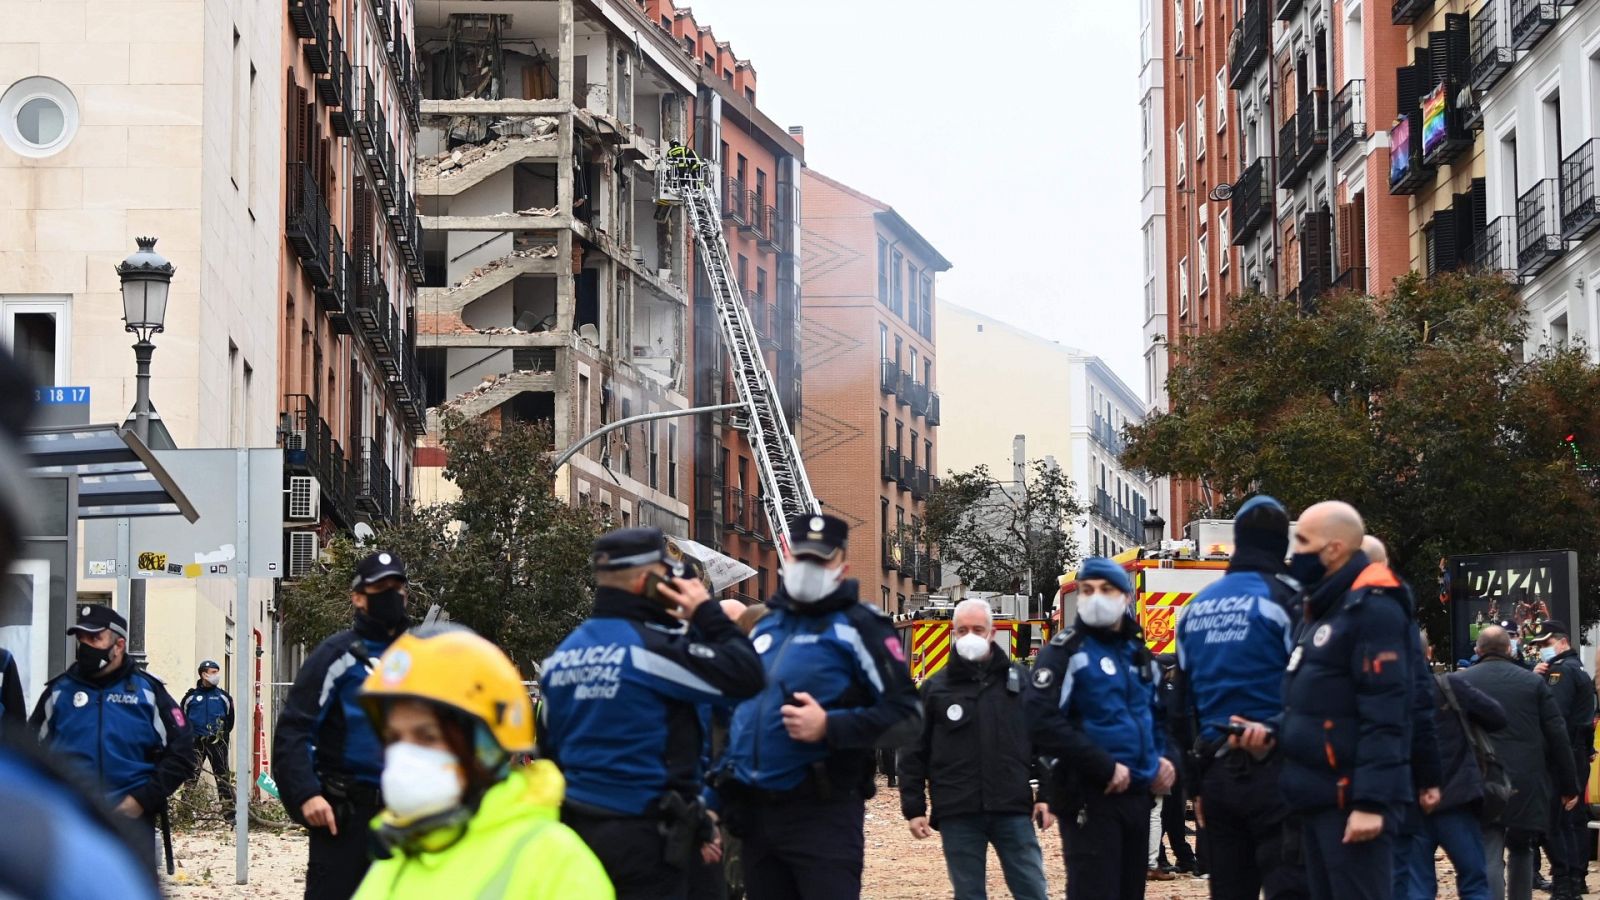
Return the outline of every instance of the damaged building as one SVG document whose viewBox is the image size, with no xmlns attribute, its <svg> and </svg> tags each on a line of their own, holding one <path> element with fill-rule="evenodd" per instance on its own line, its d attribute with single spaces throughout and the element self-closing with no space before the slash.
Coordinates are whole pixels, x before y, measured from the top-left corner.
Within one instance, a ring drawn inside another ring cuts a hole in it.
<svg viewBox="0 0 1600 900">
<path fill-rule="evenodd" d="M 416 35 L 423 82 L 416 188 L 422 218 L 425 281 L 417 302 L 419 363 L 424 375 L 432 436 L 444 415 L 491 416 L 499 422 L 548 422 L 559 449 L 619 418 L 689 406 L 690 246 L 681 208 L 657 205 L 657 162 L 670 140 L 688 140 L 698 73 L 671 37 L 649 27 L 635 4 L 602 0 L 447 0 L 418 8 Z M 690 480 L 680 470 L 692 424 L 687 420 L 666 419 L 621 430 L 588 446 L 558 473 L 558 490 L 571 501 L 605 508 L 617 524 L 657 525 L 677 534 L 688 534 Z M 442 453 L 422 448 L 416 460 L 419 498 L 438 498 Z"/>
</svg>

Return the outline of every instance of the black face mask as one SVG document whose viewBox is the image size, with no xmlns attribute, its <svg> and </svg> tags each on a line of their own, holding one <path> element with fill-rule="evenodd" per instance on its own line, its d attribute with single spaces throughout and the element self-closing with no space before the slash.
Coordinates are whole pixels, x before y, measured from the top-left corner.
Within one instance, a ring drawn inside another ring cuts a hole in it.
<svg viewBox="0 0 1600 900">
<path fill-rule="evenodd" d="M 1288 567 L 1289 574 L 1297 580 L 1304 587 L 1308 589 L 1320 583 L 1328 573 L 1326 567 L 1321 561 L 1319 551 L 1309 553 L 1296 553 L 1291 557 Z"/>
<path fill-rule="evenodd" d="M 85 674 L 93 676 L 102 673 L 109 664 L 112 652 L 111 648 L 98 648 L 79 641 L 76 650 L 76 661 L 80 668 Z"/>
<path fill-rule="evenodd" d="M 410 622 L 406 607 L 406 595 L 398 588 L 391 588 L 380 592 L 366 594 L 367 602 L 366 615 L 376 623 L 392 632 L 397 632 L 409 626 Z"/>
</svg>

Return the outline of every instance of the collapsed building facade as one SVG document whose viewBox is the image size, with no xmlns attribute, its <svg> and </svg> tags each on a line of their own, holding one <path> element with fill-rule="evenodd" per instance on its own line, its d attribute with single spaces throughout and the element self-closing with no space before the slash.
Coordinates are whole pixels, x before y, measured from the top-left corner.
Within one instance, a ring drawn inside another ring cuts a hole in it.
<svg viewBox="0 0 1600 900">
<path fill-rule="evenodd" d="M 422 214 L 425 281 L 418 300 L 419 363 L 425 378 L 432 436 L 449 414 L 548 424 L 560 449 L 620 418 L 688 407 L 691 249 L 681 209 L 657 204 L 656 164 L 670 140 L 690 141 L 697 72 L 684 52 L 629 3 L 581 0 L 461 0 L 418 9 L 417 45 L 424 69 L 416 189 Z M 666 419 L 620 430 L 589 445 L 558 472 L 557 491 L 571 502 L 599 506 L 619 525 L 653 525 L 687 535 L 691 481 L 681 469 L 691 425 L 685 420 Z M 449 490 L 438 478 L 444 455 L 437 448 L 418 448 L 418 499 L 436 499 Z"/>
</svg>

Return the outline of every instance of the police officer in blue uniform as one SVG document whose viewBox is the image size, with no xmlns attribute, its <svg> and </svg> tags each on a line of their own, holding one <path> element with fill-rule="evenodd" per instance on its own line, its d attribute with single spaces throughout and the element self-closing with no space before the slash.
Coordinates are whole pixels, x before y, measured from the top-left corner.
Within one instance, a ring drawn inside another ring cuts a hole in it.
<svg viewBox="0 0 1600 900">
<path fill-rule="evenodd" d="M 107 802 L 126 817 L 145 820 L 152 828 L 168 797 L 190 777 L 194 768 L 194 738 L 184 715 L 159 678 L 138 668 L 126 651 L 127 627 L 123 617 L 106 605 L 86 604 L 79 607 L 77 621 L 66 633 L 77 638 L 76 660 L 63 674 L 48 682 L 29 722 L 40 742 L 55 756 L 97 782 Z"/>
<path fill-rule="evenodd" d="M 1234 519 L 1234 546 L 1226 575 L 1194 595 L 1181 611 L 1177 625 L 1178 657 L 1198 730 L 1189 776 L 1198 789 L 1195 804 L 1205 835 L 1213 900 L 1255 900 L 1264 892 L 1267 900 L 1297 900 L 1307 895 L 1299 832 L 1278 785 L 1283 758 L 1272 749 L 1259 756 L 1228 744 L 1227 729 L 1238 721 L 1269 721 L 1281 714 L 1283 676 L 1295 643 L 1299 585 L 1287 573 L 1290 518 L 1277 500 L 1262 494 L 1243 503 Z"/>
<path fill-rule="evenodd" d="M 846 578 L 848 525 L 833 516 L 802 515 L 790 523 L 782 586 L 768 602 L 769 612 L 751 633 L 768 680 L 764 692 L 736 709 L 719 782 L 730 830 L 742 837 L 745 884 L 749 900 L 846 900 L 860 895 L 864 845 L 864 803 L 875 792 L 876 749 L 906 746 L 921 737 L 921 703 L 908 671 L 905 652 L 886 613 L 859 600 L 857 581 Z"/>
<path fill-rule="evenodd" d="M 405 565 L 395 554 L 379 551 L 359 560 L 351 587 L 355 611 L 353 628 L 338 632 L 321 643 L 301 665 L 276 726 L 274 742 L 274 776 L 287 812 L 311 831 L 305 894 L 306 900 L 348 900 L 356 891 L 369 865 L 367 823 L 381 811 L 382 746 L 357 698 L 362 683 L 382 652 L 412 624 L 407 611 L 408 583 Z"/>
<path fill-rule="evenodd" d="M 1040 653 L 1023 703 L 1036 749 L 1053 760 L 1051 810 L 1060 818 L 1067 872 L 1068 900 L 1142 900 L 1146 884 L 1151 793 L 1165 793 L 1175 781 L 1176 768 L 1163 754 L 1166 742 L 1155 712 L 1158 669 L 1132 613 L 1133 586 L 1125 570 L 1107 557 L 1086 558 L 1077 575 L 1079 594 L 1076 624 L 1058 633 Z"/>
<path fill-rule="evenodd" d="M 1244 722 L 1244 733 L 1229 740 L 1258 753 L 1276 743 L 1284 759 L 1280 785 L 1288 804 L 1302 819 L 1309 894 L 1315 900 L 1369 900 L 1393 895 L 1393 839 L 1406 805 L 1414 799 L 1411 773 L 1413 685 L 1411 666 L 1417 638 L 1405 589 L 1385 564 L 1371 562 L 1361 550 L 1365 529 L 1359 513 L 1347 504 L 1333 500 L 1308 507 L 1297 523 L 1289 573 L 1306 586 L 1304 624 L 1289 660 L 1284 683 L 1284 710 L 1278 723 Z"/>
<path fill-rule="evenodd" d="M 584 839 L 603 864 L 620 900 L 685 897 L 691 861 L 712 835 L 701 801 L 704 737 L 698 704 L 735 702 L 756 694 L 764 683 L 760 663 L 749 641 L 668 548 L 664 534 L 653 527 L 613 530 L 596 541 L 593 558 L 597 588 L 592 615 L 564 640 L 541 667 L 540 752 L 560 766 L 568 784 L 561 819 Z"/>
<path fill-rule="evenodd" d="M 197 683 L 182 698 L 181 705 L 193 731 L 197 746 L 196 763 L 209 762 L 216 782 L 219 799 L 225 801 L 231 798 L 229 755 L 230 738 L 235 722 L 234 699 L 220 686 L 221 670 L 217 662 L 208 659 L 199 664 Z"/>
</svg>

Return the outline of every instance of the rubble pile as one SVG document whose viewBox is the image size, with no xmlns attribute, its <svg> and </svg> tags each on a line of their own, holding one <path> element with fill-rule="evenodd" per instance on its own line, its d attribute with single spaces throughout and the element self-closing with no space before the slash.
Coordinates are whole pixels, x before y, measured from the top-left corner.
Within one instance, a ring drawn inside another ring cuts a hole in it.
<svg viewBox="0 0 1600 900">
<path fill-rule="evenodd" d="M 559 251 L 555 245 L 541 244 L 514 251 L 506 256 L 498 258 L 475 268 L 460 281 L 448 289 L 447 293 L 454 293 L 465 288 L 480 279 L 510 264 L 516 258 L 552 259 L 557 257 Z"/>
<path fill-rule="evenodd" d="M 501 136 L 481 143 L 461 146 L 418 160 L 418 174 L 422 177 L 447 177 L 486 157 L 504 150 L 515 143 L 551 141 L 557 137 L 558 122 L 556 118 L 523 116 L 498 119 L 492 127 Z"/>
</svg>

